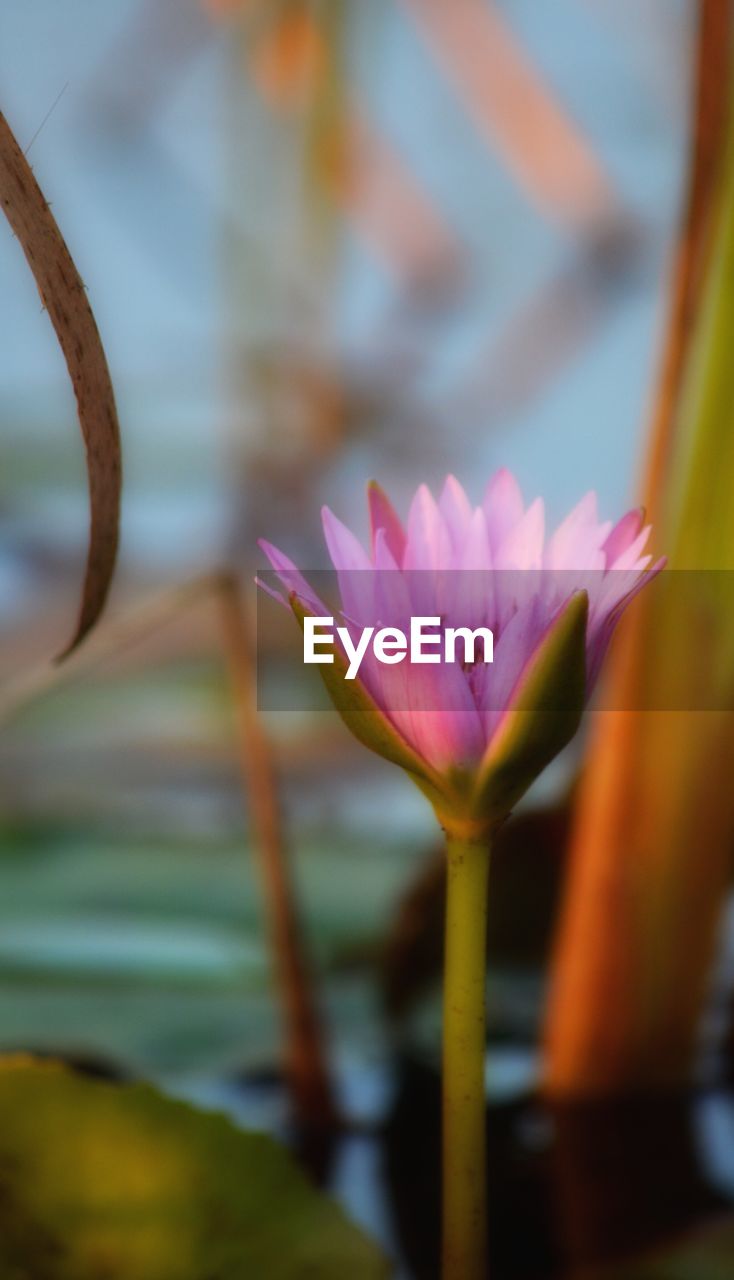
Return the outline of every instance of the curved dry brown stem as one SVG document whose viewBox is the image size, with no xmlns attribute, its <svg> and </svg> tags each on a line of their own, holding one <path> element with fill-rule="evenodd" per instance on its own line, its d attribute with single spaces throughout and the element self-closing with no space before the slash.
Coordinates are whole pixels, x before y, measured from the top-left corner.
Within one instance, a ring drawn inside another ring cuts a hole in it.
<svg viewBox="0 0 734 1280">
<path fill-rule="evenodd" d="M 4 116 L 0 112 L 0 200 L 10 226 L 20 242 L 57 335 L 73 385 L 86 452 L 90 503 L 90 538 L 82 600 L 75 630 L 59 660 L 72 652 L 98 620 L 107 598 L 117 555 L 121 485 L 121 446 L 113 389 L 101 340 L 82 280 L 36 179 Z"/>
<path fill-rule="evenodd" d="M 61 667 L 50 660 L 23 671 L 0 688 L 0 726 L 7 724 L 35 701 L 65 684 L 89 674 L 109 658 L 142 641 L 175 619 L 200 600 L 213 595 L 224 576 L 217 572 L 197 577 L 157 593 L 122 616 L 107 619 L 90 638 L 83 648 L 75 650 Z"/>
</svg>

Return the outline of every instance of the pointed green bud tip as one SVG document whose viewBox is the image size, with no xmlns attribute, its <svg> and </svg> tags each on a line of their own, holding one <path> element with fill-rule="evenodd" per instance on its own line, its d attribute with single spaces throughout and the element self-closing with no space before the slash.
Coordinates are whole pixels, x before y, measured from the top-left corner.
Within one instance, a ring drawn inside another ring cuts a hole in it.
<svg viewBox="0 0 734 1280">
<path fill-rule="evenodd" d="M 581 590 L 571 598 L 552 624 L 529 661 L 513 693 L 510 704 L 494 734 L 479 768 L 473 802 L 476 816 L 491 826 L 504 819 L 538 776 L 575 735 L 582 717 L 586 695 L 586 633 L 588 617 L 588 595 Z"/>
</svg>

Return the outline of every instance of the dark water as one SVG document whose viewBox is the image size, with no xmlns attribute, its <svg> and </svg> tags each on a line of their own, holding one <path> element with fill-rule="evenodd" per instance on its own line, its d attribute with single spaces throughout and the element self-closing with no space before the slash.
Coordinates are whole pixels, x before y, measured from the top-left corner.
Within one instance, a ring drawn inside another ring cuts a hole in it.
<svg viewBox="0 0 734 1280">
<path fill-rule="evenodd" d="M 719 1218 L 734 1206 L 734 1094 L 721 1090 L 664 1095 L 641 1095 L 610 1104 L 587 1103 L 552 1105 L 529 1091 L 490 1101 L 486 1117 L 489 1164 L 489 1272 L 494 1280 L 548 1280 L 595 1271 L 597 1267 L 655 1254 Z M 313 1179 L 337 1197 L 351 1216 L 380 1241 L 395 1261 L 399 1280 L 439 1280 L 440 1234 L 440 1079 L 434 1067 L 416 1058 L 401 1057 L 391 1074 L 356 1071 L 346 1083 L 356 1110 L 341 1134 L 324 1137 L 291 1133 L 282 1123 L 286 1114 L 281 1086 L 275 1077 L 246 1077 L 235 1084 L 198 1095 L 199 1102 L 224 1106 L 238 1118 L 269 1117 Z"/>
<path fill-rule="evenodd" d="M 708 1160 L 700 1112 L 712 1099 L 690 1095 L 642 1096 L 617 1103 L 551 1106 L 535 1095 L 525 1095 L 488 1107 L 490 1273 L 497 1280 L 544 1280 L 649 1252 L 724 1210 L 730 1203 Z M 398 1239 L 411 1275 L 421 1280 L 438 1278 L 439 1212 L 439 1082 L 435 1075 L 414 1063 L 404 1063 L 394 1109 L 383 1133 L 384 1172 Z M 717 1104 L 734 1115 L 734 1100 L 720 1096 Z"/>
</svg>

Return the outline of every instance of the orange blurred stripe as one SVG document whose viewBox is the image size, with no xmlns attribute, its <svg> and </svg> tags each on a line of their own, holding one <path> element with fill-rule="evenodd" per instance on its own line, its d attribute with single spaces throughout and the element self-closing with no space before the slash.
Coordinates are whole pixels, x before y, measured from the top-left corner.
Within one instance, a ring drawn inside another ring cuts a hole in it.
<svg viewBox="0 0 734 1280">
<path fill-rule="evenodd" d="M 359 240 L 395 275 L 414 284 L 444 282 L 456 272 L 463 255 L 458 240 L 403 159 L 353 102 L 346 101 L 319 147 L 323 178 L 332 199 Z M 328 48 L 325 34 L 308 5 L 298 5 L 280 14 L 247 45 L 247 67 L 262 98 L 274 110 L 296 111 L 316 101 L 321 83 L 328 74 L 333 51 Z M 218 18 L 252 5 L 254 0 L 203 0 L 210 12 Z"/>
<path fill-rule="evenodd" d="M 214 18 L 226 18 L 236 13 L 252 7 L 252 0 L 202 0 L 204 9 L 210 13 Z"/>
<path fill-rule="evenodd" d="M 273 109 L 296 108 L 312 99 L 327 64 L 327 51 L 323 36 L 311 13 L 305 8 L 299 6 L 286 14 L 259 38 L 249 57 L 250 72 L 263 98 Z"/>
<path fill-rule="evenodd" d="M 457 239 L 402 159 L 384 136 L 374 129 L 364 114 L 352 104 L 348 111 L 337 159 L 333 169 L 334 192 L 341 209 L 358 235 L 390 269 L 414 281 L 446 279 L 457 270 L 461 257 L 461 249 Z"/>
<path fill-rule="evenodd" d="M 619 205 L 615 193 L 591 146 L 585 140 L 576 124 L 556 101 L 495 5 L 476 0 L 402 0 L 473 118 L 477 127 L 501 156 L 517 182 L 540 209 L 577 229 L 586 229 Z"/>
<path fill-rule="evenodd" d="M 546 1089 L 557 1094 L 603 1093 L 686 1083 L 690 1077 L 702 1004 L 708 982 L 721 906 L 729 884 L 733 816 L 729 802 L 734 729 L 730 714 L 626 711 L 602 714 L 594 731 L 577 800 L 570 845 L 570 868 L 553 957 L 546 1024 Z M 688 193 L 676 257 L 645 485 L 659 538 L 670 487 L 670 463 L 676 449 L 680 399 L 702 296 L 702 274 L 708 263 L 712 193 L 721 167 L 725 112 L 731 82 L 730 56 L 732 21 L 728 0 L 701 0 Z M 665 654 L 665 637 L 676 633 L 648 595 L 637 602 L 618 639 L 609 674 L 612 704 L 622 707 L 640 707 Z M 688 649 L 678 648 L 676 655 L 706 652 L 688 636 Z M 684 680 L 689 668 L 676 657 Z"/>
</svg>

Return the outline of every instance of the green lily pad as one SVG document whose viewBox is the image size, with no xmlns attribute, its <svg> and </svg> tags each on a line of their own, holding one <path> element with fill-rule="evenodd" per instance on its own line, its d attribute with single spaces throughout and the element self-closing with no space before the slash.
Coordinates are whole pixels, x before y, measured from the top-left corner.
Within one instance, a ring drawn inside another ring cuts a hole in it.
<svg viewBox="0 0 734 1280">
<path fill-rule="evenodd" d="M 348 1221 L 335 1203 L 315 1190 L 282 1149 L 269 1137 L 240 1131 L 221 1115 L 199 1112 L 182 1103 L 169 1100 L 147 1085 L 118 1086 L 81 1076 L 58 1065 L 14 1057 L 0 1065 L 0 1280 L 203 1280 L 385 1280 L 390 1269 L 379 1249 Z"/>
</svg>

